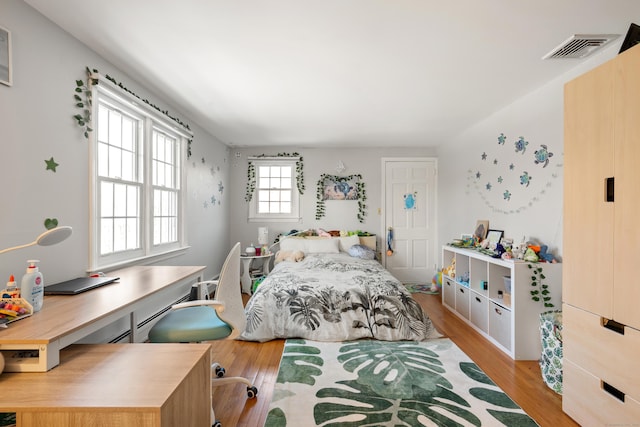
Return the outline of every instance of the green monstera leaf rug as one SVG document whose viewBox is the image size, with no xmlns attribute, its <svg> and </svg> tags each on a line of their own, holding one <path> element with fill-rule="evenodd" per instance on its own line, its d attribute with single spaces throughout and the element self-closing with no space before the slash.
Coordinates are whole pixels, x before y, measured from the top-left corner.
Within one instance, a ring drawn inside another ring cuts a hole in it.
<svg viewBox="0 0 640 427">
<path fill-rule="evenodd" d="M 498 387 L 449 339 L 444 338 L 423 342 L 391 342 L 368 340 L 332 343 L 301 340 L 287 340 L 281 361 L 276 386 L 264 427 L 332 426 L 538 426 L 535 422 Z"/>
</svg>

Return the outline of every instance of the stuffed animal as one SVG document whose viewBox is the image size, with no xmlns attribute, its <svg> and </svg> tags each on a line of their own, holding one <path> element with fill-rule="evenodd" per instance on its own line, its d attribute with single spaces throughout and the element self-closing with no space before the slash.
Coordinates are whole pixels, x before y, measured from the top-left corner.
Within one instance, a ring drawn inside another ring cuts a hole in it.
<svg viewBox="0 0 640 427">
<path fill-rule="evenodd" d="M 281 250 L 276 253 L 275 257 L 274 264 L 284 261 L 298 262 L 304 259 L 305 255 L 302 251 L 285 251 Z"/>
<path fill-rule="evenodd" d="M 513 258 L 522 260 L 524 257 L 525 252 L 527 248 L 525 243 L 520 243 L 518 244 L 514 244 L 511 249 Z"/>
<path fill-rule="evenodd" d="M 430 290 L 433 292 L 437 292 L 442 286 L 442 271 L 437 271 L 439 272 L 436 272 L 432 279 L 432 282 Z"/>
<path fill-rule="evenodd" d="M 552 254 L 548 252 L 548 246 L 546 245 L 540 245 L 540 250 L 538 254 L 539 258 L 547 262 L 553 263 L 557 262 Z"/>
<path fill-rule="evenodd" d="M 456 271 L 455 266 L 455 258 L 452 258 L 451 264 L 448 266 L 443 268 L 441 273 L 452 278 L 455 278 Z"/>
</svg>

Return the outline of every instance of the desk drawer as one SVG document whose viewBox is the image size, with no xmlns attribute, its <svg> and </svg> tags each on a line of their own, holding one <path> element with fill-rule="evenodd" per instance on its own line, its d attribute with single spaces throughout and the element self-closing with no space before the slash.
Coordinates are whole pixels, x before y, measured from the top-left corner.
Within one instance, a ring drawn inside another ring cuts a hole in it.
<svg viewBox="0 0 640 427">
<path fill-rule="evenodd" d="M 563 308 L 563 350 L 564 358 L 570 360 L 595 376 L 604 380 L 633 398 L 640 400 L 640 371 L 638 367 L 638 355 L 640 355 L 640 331 L 624 326 L 624 335 L 603 326 L 602 317 L 564 303 Z"/>
<path fill-rule="evenodd" d="M 583 427 L 595 426 L 630 426 L 637 425 L 640 418 L 640 403 L 626 395 L 623 401 L 615 397 L 604 389 L 601 380 L 565 358 L 563 364 L 563 410 Z"/>
</svg>

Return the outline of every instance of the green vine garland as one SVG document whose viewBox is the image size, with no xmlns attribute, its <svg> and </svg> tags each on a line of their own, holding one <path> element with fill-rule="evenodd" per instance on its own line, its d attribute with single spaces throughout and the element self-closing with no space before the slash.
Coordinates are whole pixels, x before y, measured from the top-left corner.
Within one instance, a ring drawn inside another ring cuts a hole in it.
<svg viewBox="0 0 640 427">
<path fill-rule="evenodd" d="M 90 127 L 92 117 L 91 113 L 92 101 L 92 96 L 91 87 L 99 83 L 98 79 L 94 75 L 98 71 L 95 69 L 91 70 L 86 66 L 87 79 L 86 82 L 83 80 L 76 80 L 76 84 L 74 96 L 76 103 L 76 107 L 82 109 L 82 113 L 73 116 L 79 126 L 83 128 L 83 133 L 85 138 L 89 139 L 89 133 L 94 130 Z"/>
<path fill-rule="evenodd" d="M 89 67 L 85 67 L 87 75 L 87 81 L 80 80 L 76 80 L 76 85 L 74 97 L 77 107 L 83 109 L 82 114 L 77 114 L 73 116 L 77 122 L 84 130 L 85 139 L 89 137 L 89 133 L 93 130 L 90 126 L 92 117 L 91 116 L 92 97 L 91 92 L 91 87 L 98 84 L 99 80 L 97 76 L 99 73 L 97 69 L 89 69 Z M 113 77 L 105 74 L 105 78 L 120 88 L 174 121 L 187 130 L 191 131 L 190 126 L 176 117 L 171 116 L 167 110 L 162 110 L 158 107 L 146 99 L 142 98 L 127 88 L 121 83 L 116 81 Z M 191 147 L 193 139 L 189 137 L 187 149 L 187 156 L 191 158 L 192 152 Z M 79 95 L 84 94 L 84 99 Z"/>
<path fill-rule="evenodd" d="M 276 157 L 299 157 L 296 161 L 296 184 L 300 195 L 304 194 L 305 187 L 304 182 L 303 157 L 296 152 L 292 153 L 278 153 Z M 251 160 L 248 162 L 247 183 L 245 195 L 245 201 L 249 203 L 252 199 L 256 184 L 256 173 L 255 166 Z M 254 157 L 275 157 L 270 155 L 262 154 Z"/>
<path fill-rule="evenodd" d="M 330 180 L 336 182 L 343 182 L 355 180 L 358 194 L 358 211 L 357 218 L 360 223 L 364 222 L 366 214 L 366 195 L 365 184 L 362 180 L 362 176 L 358 174 L 351 175 L 344 177 L 326 174 L 322 174 L 317 183 L 316 218 L 318 220 L 325 216 L 325 204 L 323 197 L 325 181 Z"/>
<path fill-rule="evenodd" d="M 532 270 L 531 282 L 532 290 L 530 290 L 531 298 L 532 300 L 537 302 L 542 301 L 545 308 L 553 308 L 554 304 L 551 302 L 551 298 L 549 289 L 547 284 L 542 281 L 547 278 L 546 277 L 543 272 L 543 268 L 539 265 L 535 266 L 529 263 L 527 265 L 530 270 Z M 540 289 L 537 287 L 540 286 Z"/>
<path fill-rule="evenodd" d="M 253 193 L 255 189 L 256 181 L 256 172 L 255 165 L 251 162 L 248 163 L 247 181 L 247 185 L 245 197 L 245 201 L 250 202 L 252 199 Z"/>
</svg>

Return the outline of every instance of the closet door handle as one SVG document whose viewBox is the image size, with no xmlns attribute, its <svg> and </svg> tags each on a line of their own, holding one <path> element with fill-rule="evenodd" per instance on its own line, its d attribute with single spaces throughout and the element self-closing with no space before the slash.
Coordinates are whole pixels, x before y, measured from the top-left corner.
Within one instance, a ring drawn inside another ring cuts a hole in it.
<svg viewBox="0 0 640 427">
<path fill-rule="evenodd" d="M 606 202 L 614 202 L 614 198 L 615 178 L 613 177 L 608 177 L 610 178 L 606 178 Z"/>
<path fill-rule="evenodd" d="M 615 321 L 611 319 L 601 318 L 601 323 L 603 327 L 619 334 L 624 335 L 625 333 L 625 325 Z"/>
<path fill-rule="evenodd" d="M 625 393 L 611 385 L 603 381 L 602 382 L 602 386 L 603 390 L 619 400 L 623 402 L 625 402 Z"/>
</svg>

